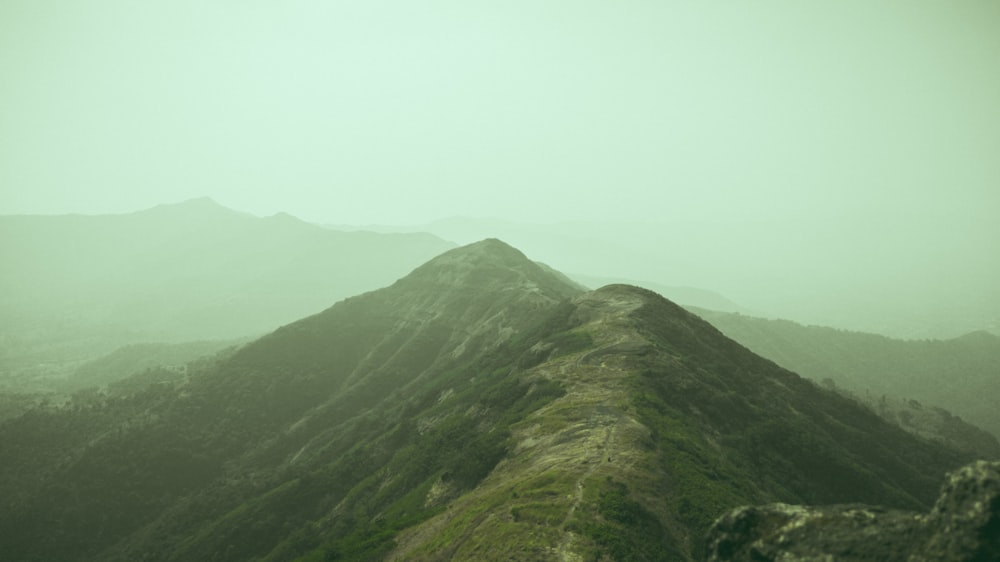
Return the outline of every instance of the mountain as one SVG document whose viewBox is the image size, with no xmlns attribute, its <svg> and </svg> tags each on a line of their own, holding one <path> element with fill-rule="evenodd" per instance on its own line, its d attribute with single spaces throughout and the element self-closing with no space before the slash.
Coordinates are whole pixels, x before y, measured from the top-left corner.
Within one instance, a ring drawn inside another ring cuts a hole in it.
<svg viewBox="0 0 1000 562">
<path fill-rule="evenodd" d="M 241 340 L 213 341 L 189 342 L 172 344 L 156 343 L 133 344 L 120 348 L 109 354 L 87 362 L 76 369 L 61 387 L 68 391 L 113 385 L 140 373 L 148 371 L 167 371 L 177 374 L 182 374 L 188 364 L 201 358 L 214 355 L 227 348 L 236 347 L 245 342 Z"/>
<path fill-rule="evenodd" d="M 0 498 L 0 552 L 19 560 L 695 560 L 704 555 L 703 535 L 716 517 L 738 505 L 772 502 L 819 503 L 867 501 L 905 509 L 928 509 L 944 474 L 972 458 L 905 432 L 863 407 L 751 353 L 696 316 L 651 291 L 621 284 L 586 292 L 498 240 L 487 240 L 443 253 L 386 288 L 352 297 L 226 354 L 188 368 L 182 378 L 158 382 L 127 395 L 88 394 L 65 406 L 39 407 L 0 424 Z"/>
<path fill-rule="evenodd" d="M 604 277 L 581 274 L 573 274 L 572 278 L 586 286 L 595 288 L 610 284 L 626 284 L 639 286 L 653 291 L 685 307 L 695 307 L 714 311 L 748 313 L 749 311 L 724 296 L 712 291 L 693 287 L 668 286 L 659 283 L 614 277 Z"/>
<path fill-rule="evenodd" d="M 996 406 L 1000 391 L 1000 337 L 983 331 L 948 340 L 898 340 L 879 335 L 802 325 L 785 320 L 768 320 L 742 315 L 695 310 L 725 334 L 757 353 L 804 376 L 842 388 L 880 409 L 897 396 L 905 402 L 912 400 L 930 406 L 910 411 L 911 417 L 936 406 L 947 410 L 1000 438 L 1000 413 Z"/>
<path fill-rule="evenodd" d="M 396 233 L 420 231 L 432 233 L 444 239 L 464 244 L 490 236 L 498 237 L 565 272 L 575 281 L 594 288 L 614 283 L 634 284 L 656 291 L 681 304 L 734 312 L 749 312 L 720 293 L 695 286 L 684 286 L 679 283 L 710 282 L 712 278 L 691 276 L 700 268 L 689 267 L 690 260 L 677 261 L 669 258 L 682 246 L 663 243 L 654 236 L 655 229 L 650 225 L 592 221 L 575 221 L 550 224 L 539 224 L 493 219 L 454 217 L 409 227 L 377 225 L 364 226 L 375 231 Z"/>
<path fill-rule="evenodd" d="M 4 265 L 0 283 L 0 369 L 9 375 L 25 372 L 37 379 L 68 374 L 83 360 L 92 359 L 127 344 L 146 342 L 172 343 L 257 336 L 352 295 L 391 283 L 418 265 L 454 245 L 428 234 L 389 235 L 366 232 L 338 232 L 312 225 L 285 214 L 261 218 L 230 210 L 209 199 L 199 199 L 124 215 L 0 216 L 0 252 Z"/>
<path fill-rule="evenodd" d="M 563 272 L 608 278 L 643 280 L 643 286 L 659 291 L 664 287 L 693 287 L 716 292 L 758 315 L 904 338 L 951 338 L 980 329 L 1000 335 L 1000 268 L 984 256 L 982 241 L 1000 237 L 994 221 L 974 221 L 950 224 L 949 229 L 934 221 L 908 225 L 905 236 L 900 231 L 887 234 L 885 215 L 846 217 L 818 221 L 789 216 L 695 217 L 682 205 L 660 205 L 656 220 L 621 219 L 609 216 L 570 221 L 536 223 L 480 218 L 456 217 L 408 227 L 365 226 L 383 232 L 428 232 L 460 244 L 491 236 L 499 237 Z M 711 309 L 730 310 L 717 304 L 679 301 Z"/>
</svg>

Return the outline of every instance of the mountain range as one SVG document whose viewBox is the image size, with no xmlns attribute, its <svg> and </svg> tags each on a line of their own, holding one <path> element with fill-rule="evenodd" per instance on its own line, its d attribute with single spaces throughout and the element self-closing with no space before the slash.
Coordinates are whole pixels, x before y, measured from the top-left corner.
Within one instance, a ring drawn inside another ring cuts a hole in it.
<svg viewBox="0 0 1000 562">
<path fill-rule="evenodd" d="M 388 284 L 454 244 L 428 234 L 380 234 L 368 232 L 339 232 L 309 224 L 284 214 L 261 218 L 237 212 L 204 198 L 123 215 L 0 216 L 0 257 L 5 265 L 0 276 L 0 368 L 9 387 L 17 377 L 21 386 L 49 388 L 46 379 L 62 379 L 81 364 L 125 345 L 148 342 L 174 343 L 199 340 L 224 340 L 261 335 L 347 297 Z"/>
<path fill-rule="evenodd" d="M 784 369 L 730 339 L 701 318 L 653 292 L 629 285 L 610 285 L 590 292 L 498 240 L 489 239 L 445 252 L 385 288 L 349 298 L 247 344 L 123 392 L 78 394 L 67 405 L 43 405 L 0 423 L 0 498 L 0 552 L 19 560 L 698 560 L 705 555 L 704 533 L 724 511 L 743 504 L 870 502 L 901 509 L 928 510 L 945 473 L 973 459 L 969 453 L 906 432 L 853 400 Z"/>
<path fill-rule="evenodd" d="M 365 226 L 371 230 L 386 232 L 428 232 L 463 245 L 493 235 L 568 274 L 641 281 L 640 285 L 660 292 L 665 288 L 695 287 L 713 294 L 711 303 L 687 292 L 662 293 L 673 300 L 695 296 L 699 301 L 676 300 L 681 304 L 886 335 L 906 339 L 948 339 L 984 329 L 1000 336 L 1000 271 L 972 240 L 997 239 L 996 225 L 979 221 L 951 223 L 946 229 L 941 222 L 912 223 L 907 235 L 886 229 L 885 217 L 874 215 L 814 222 L 791 216 L 692 217 L 682 208 L 667 205 L 657 221 L 599 218 L 551 223 L 530 223 L 486 218 L 454 217 L 412 226 Z M 719 308 L 720 295 L 740 308 Z"/>
</svg>

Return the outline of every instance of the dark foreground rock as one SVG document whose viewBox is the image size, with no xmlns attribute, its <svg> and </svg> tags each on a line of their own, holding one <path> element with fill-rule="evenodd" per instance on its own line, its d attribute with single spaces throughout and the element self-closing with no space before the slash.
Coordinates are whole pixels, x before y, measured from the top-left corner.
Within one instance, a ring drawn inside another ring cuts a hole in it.
<svg viewBox="0 0 1000 562">
<path fill-rule="evenodd" d="M 738 508 L 719 518 L 709 531 L 707 539 L 708 562 L 739 561 L 848 561 L 911 562 L 1000 561 L 1000 462 L 979 461 L 949 474 L 937 502 L 929 513 L 921 514 L 861 505 L 810 507 L 779 504 Z"/>
</svg>

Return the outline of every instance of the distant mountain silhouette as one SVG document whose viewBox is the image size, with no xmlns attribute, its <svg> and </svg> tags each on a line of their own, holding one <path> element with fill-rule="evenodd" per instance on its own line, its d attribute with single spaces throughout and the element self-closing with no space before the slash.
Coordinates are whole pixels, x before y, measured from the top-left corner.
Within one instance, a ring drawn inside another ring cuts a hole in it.
<svg viewBox="0 0 1000 562">
<path fill-rule="evenodd" d="M 910 233 L 919 237 L 898 238 L 891 244 L 879 234 L 883 220 L 853 225 L 846 230 L 841 220 L 816 223 L 801 218 L 747 215 L 741 218 L 687 217 L 682 207 L 666 208 L 662 219 L 645 221 L 593 218 L 583 220 L 535 223 L 485 218 L 453 217 L 413 226 L 371 226 L 366 228 L 387 232 L 429 232 L 460 245 L 490 236 L 499 237 L 539 260 L 569 274 L 642 281 L 641 285 L 656 290 L 680 287 L 709 289 L 750 310 L 736 310 L 702 301 L 679 302 L 723 311 L 735 311 L 906 338 L 949 338 L 983 328 L 1000 335 L 1000 270 L 976 266 L 985 262 L 972 255 L 964 239 L 979 227 L 972 224 L 944 231 L 931 224 Z M 693 295 L 670 292 L 667 297 Z"/>
<path fill-rule="evenodd" d="M 428 234 L 389 235 L 366 232 L 338 232 L 309 224 L 283 213 L 264 219 L 240 213 L 203 198 L 122 215 L 0 216 L 0 249 L 5 267 L 0 277 L 0 369 L 21 370 L 45 363 L 90 359 L 126 344 L 148 341 L 180 342 L 189 340 L 228 339 L 264 333 L 344 298 L 391 283 L 421 263 L 454 245 Z"/>
<path fill-rule="evenodd" d="M 202 361 L 175 379 L 160 379 L 126 394 L 81 393 L 66 405 L 42 406 L 0 424 L 0 553 L 17 560 L 699 560 L 704 554 L 703 534 L 716 517 L 739 504 L 774 502 L 824 503 L 864 501 L 920 511 L 930 508 L 944 473 L 970 460 L 969 456 L 911 435 L 855 403 L 751 353 L 690 312 L 648 290 L 621 284 L 586 292 L 499 240 L 486 240 L 439 255 L 386 288 L 349 298 L 211 361 Z"/>
</svg>

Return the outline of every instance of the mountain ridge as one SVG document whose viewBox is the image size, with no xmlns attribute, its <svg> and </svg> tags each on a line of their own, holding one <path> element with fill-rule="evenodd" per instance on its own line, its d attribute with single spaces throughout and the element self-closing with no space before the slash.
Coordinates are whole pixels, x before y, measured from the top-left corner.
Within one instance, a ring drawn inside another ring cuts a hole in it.
<svg viewBox="0 0 1000 562">
<path fill-rule="evenodd" d="M 691 442 L 704 441 L 705 435 L 733 433 L 741 420 L 724 421 L 734 412 L 738 395 L 762 395 L 749 387 L 740 388 L 713 411 L 706 392 L 694 389 L 704 372 L 674 382 L 654 396 L 635 396 L 636 371 L 662 364 L 649 359 L 664 351 L 662 335 L 669 334 L 669 351 L 707 349 L 735 358 L 736 366 L 747 370 L 768 369 L 768 379 L 780 391 L 794 385 L 873 425 L 881 425 L 861 407 L 831 396 L 808 382 L 757 357 L 682 308 L 643 288 L 615 284 L 575 297 L 576 308 L 570 318 L 571 332 L 591 326 L 593 344 L 578 356 L 570 355 L 537 366 L 538 376 L 556 380 L 567 392 L 531 415 L 539 421 L 526 420 L 513 428 L 515 448 L 470 496 L 456 500 L 453 508 L 403 535 L 388 560 L 432 560 L 441 557 L 435 535 L 457 536 L 446 555 L 462 559 L 561 559 L 591 548 L 620 560 L 654 557 L 651 551 L 631 549 L 611 536 L 620 532 L 624 540 L 639 539 L 622 528 L 576 521 L 577 511 L 602 513 L 602 500 L 615 495 L 632 507 L 638 520 L 660 520 L 664 526 L 652 537 L 642 537 L 666 556 L 688 559 L 700 551 L 698 532 L 713 519 L 706 513 L 698 514 L 695 505 L 710 506 L 728 492 L 684 462 L 673 467 L 677 472 L 663 480 L 649 454 L 658 433 L 654 410 L 687 409 L 688 418 L 709 431 L 683 430 L 665 447 L 674 451 L 677 443 L 690 443 L 682 450 L 705 459 L 715 455 Z M 829 458 L 842 467 L 840 477 L 828 476 L 831 490 L 807 499 L 824 500 L 857 494 L 837 483 L 839 477 L 895 503 L 912 507 L 932 503 L 937 481 L 925 479 L 919 497 L 880 492 L 871 477 L 848 476 L 854 470 Z M 754 485 L 743 484 L 741 499 L 756 502 L 769 497 L 796 497 L 802 490 L 790 490 L 765 479 Z M 532 489 L 530 483 L 547 478 L 567 480 L 569 495 L 562 500 Z M 685 489 L 667 492 L 677 502 L 667 510 L 654 499 L 677 485 L 676 479 L 688 482 Z M 716 456 L 711 469 L 733 477 L 740 469 Z M 489 537 L 524 536 L 532 538 L 509 547 Z M 666 364 L 668 370 L 684 370 L 684 360 L 674 355 Z M 483 513 L 475 506 L 495 504 L 505 495 L 515 498 Z M 497 476 L 514 470 L 513 487 Z M 733 446 L 738 439 L 730 436 L 730 455 L 747 453 Z M 677 395 L 691 399 L 665 404 L 659 401 Z M 895 439 L 903 432 L 882 426 Z M 563 465 L 562 476 L 551 476 L 552 469 Z M 573 401 L 577 395 L 589 396 L 589 400 Z M 518 483 L 528 483 L 526 493 Z M 566 466 L 583 462 L 578 469 Z M 553 528 L 563 534 L 553 537 Z M 560 405 L 569 400 L 573 407 Z"/>
<path fill-rule="evenodd" d="M 509 559 L 695 560 L 704 555 L 703 533 L 724 510 L 749 503 L 870 501 L 905 508 L 924 508 L 934 501 L 940 476 L 969 457 L 907 434 L 856 404 L 751 353 L 693 314 L 649 290 L 619 284 L 584 292 L 500 241 L 488 240 L 439 255 L 386 288 L 345 299 L 321 312 L 289 324 L 185 376 L 127 396 L 100 398 L 65 409 L 37 409 L 0 425 L 0 491 L 11 509 L 0 515 L 0 549 L 26 559 L 136 560 Z M 51 517 L 63 520 L 60 536 L 51 535 Z"/>
</svg>

